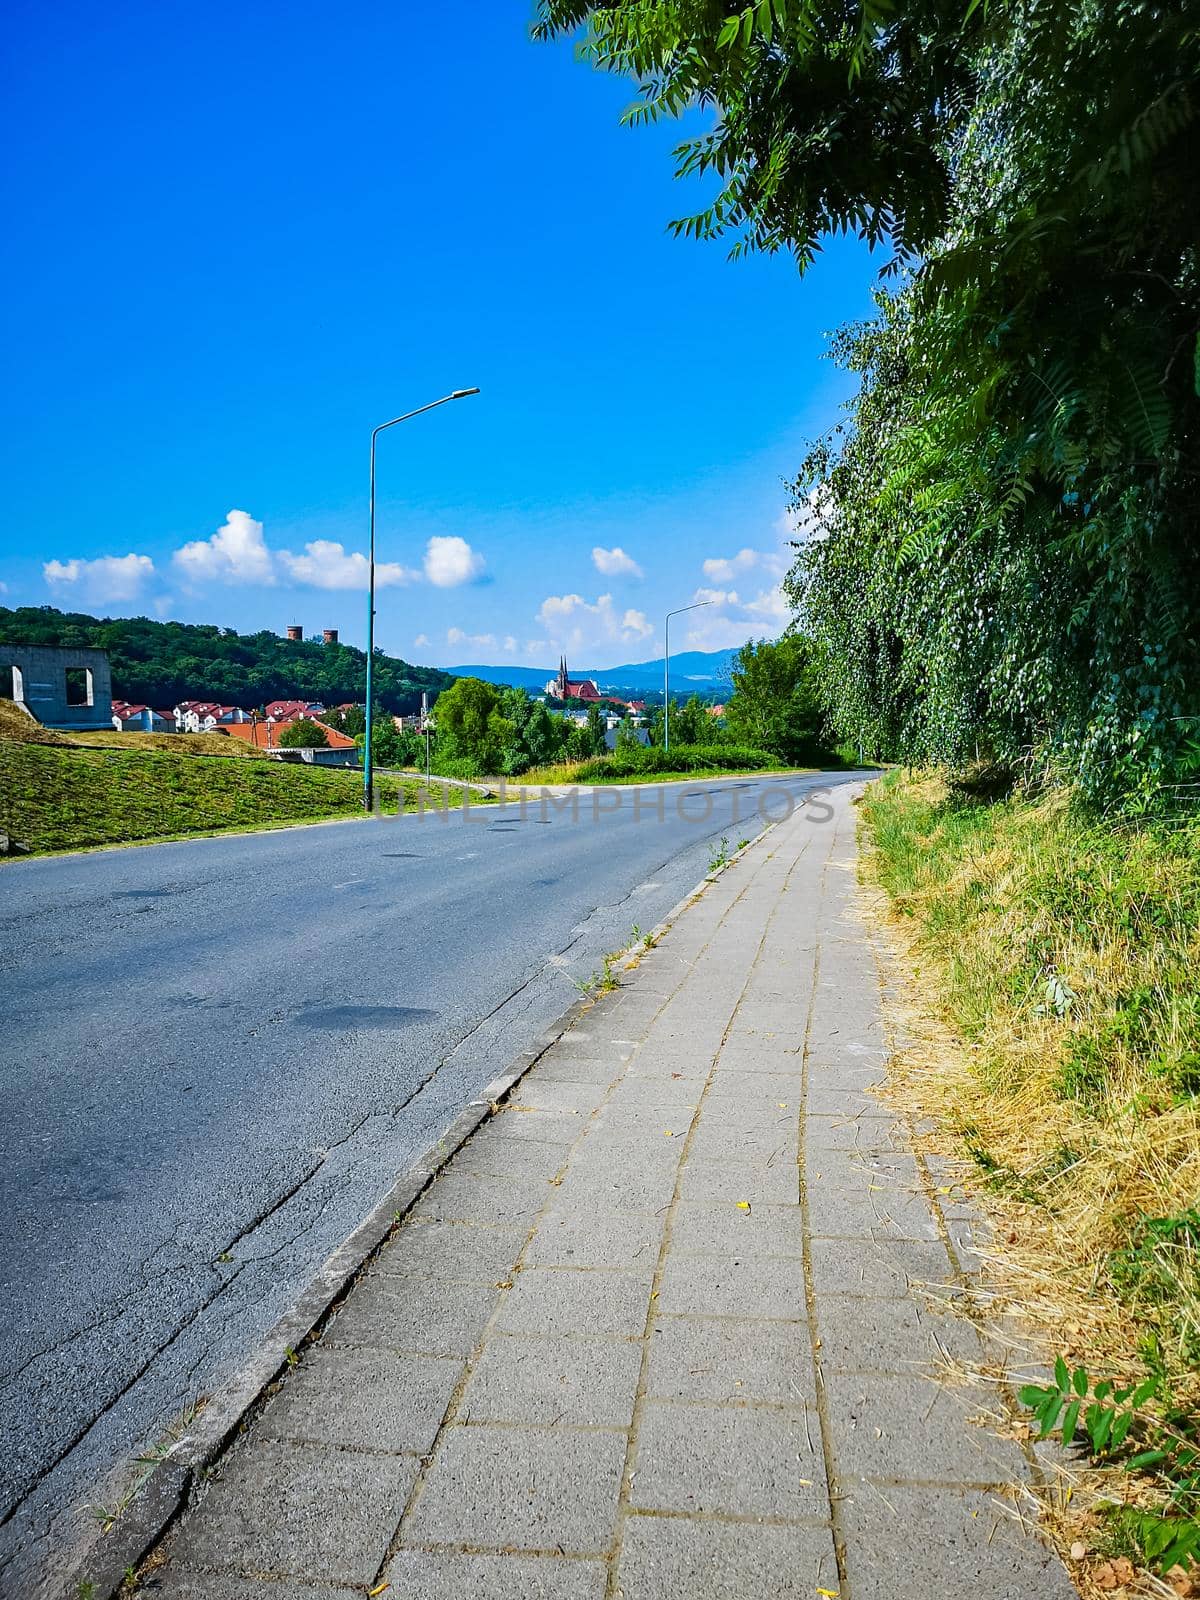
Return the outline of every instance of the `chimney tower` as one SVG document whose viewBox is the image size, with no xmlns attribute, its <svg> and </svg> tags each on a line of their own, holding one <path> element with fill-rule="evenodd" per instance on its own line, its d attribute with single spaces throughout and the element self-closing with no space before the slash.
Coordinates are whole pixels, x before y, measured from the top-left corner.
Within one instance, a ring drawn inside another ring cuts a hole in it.
<svg viewBox="0 0 1200 1600">
<path fill-rule="evenodd" d="M 323 630 L 323 641 L 325 645 L 336 644 L 339 642 L 338 628 L 327 628 Z"/>
<path fill-rule="evenodd" d="M 303 638 L 303 629 L 301 625 L 288 625 L 286 632 L 286 637 L 289 642 L 302 642 Z"/>
</svg>

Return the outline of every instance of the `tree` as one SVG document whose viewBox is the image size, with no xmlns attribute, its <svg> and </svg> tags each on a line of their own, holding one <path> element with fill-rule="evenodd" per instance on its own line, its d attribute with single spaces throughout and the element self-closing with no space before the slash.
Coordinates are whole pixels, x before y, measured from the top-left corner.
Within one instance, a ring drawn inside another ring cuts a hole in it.
<svg viewBox="0 0 1200 1600">
<path fill-rule="evenodd" d="M 586 731 L 589 743 L 587 755 L 593 757 L 603 755 L 606 749 L 606 725 L 598 704 L 588 704 L 587 712 Z"/>
<path fill-rule="evenodd" d="M 709 732 L 709 720 L 704 702 L 695 694 L 683 705 L 672 704 L 670 716 L 670 732 L 676 744 L 703 744 Z"/>
<path fill-rule="evenodd" d="M 439 756 L 468 761 L 481 774 L 493 774 L 503 770 L 506 757 L 514 748 L 518 730 L 514 720 L 503 715 L 501 693 L 496 687 L 477 678 L 460 678 L 439 696 L 436 704 Z"/>
<path fill-rule="evenodd" d="M 640 743 L 630 717 L 626 714 L 617 726 L 614 750 L 614 754 L 623 754 L 640 748 Z"/>
<path fill-rule="evenodd" d="M 315 722 L 306 718 L 299 718 L 294 721 L 286 724 L 279 732 L 276 742 L 280 748 L 310 749 L 329 748 L 329 742 L 325 729 Z"/>
<path fill-rule="evenodd" d="M 276 699 L 308 699 L 330 705 L 365 698 L 366 653 L 348 646 L 291 641 L 266 631 L 247 636 L 211 625 L 156 621 L 146 618 L 106 619 L 44 607 L 0 608 L 0 639 L 7 643 L 102 649 L 109 653 L 115 694 L 132 701 L 168 708 L 186 699 L 212 699 L 253 709 Z M 434 694 L 455 680 L 437 669 L 418 667 L 376 651 L 373 666 L 375 703 L 388 712 L 411 713 L 419 707 L 421 690 Z"/>
<path fill-rule="evenodd" d="M 777 642 L 747 642 L 732 663 L 733 692 L 727 704 L 726 718 L 729 735 L 735 742 L 771 752 L 787 763 L 819 762 L 822 756 L 821 735 L 823 716 L 812 644 L 797 634 L 786 634 Z"/>
<path fill-rule="evenodd" d="M 1189 7 L 1148 0 L 994 0 L 862 0 L 769 0 L 729 11 L 706 0 L 541 0 L 537 32 L 546 37 L 587 23 L 584 54 L 638 83 L 634 122 L 716 107 L 716 127 L 680 147 L 677 173 L 720 178 L 720 194 L 675 231 L 703 239 L 735 233 L 733 251 L 790 249 L 804 271 L 826 235 L 848 229 L 895 250 L 875 321 L 842 334 L 838 352 L 862 384 L 849 423 L 814 448 L 797 483 L 797 504 L 821 523 L 790 577 L 789 594 L 819 644 L 819 669 L 840 730 L 897 753 L 957 763 L 976 750 L 1076 779 L 1097 799 L 1134 795 L 1141 806 L 1172 795 L 1200 766 L 1200 631 L 1193 625 L 1200 566 L 1195 510 L 1200 461 L 1200 216 L 1193 193 L 1200 103 L 1200 35 Z"/>
</svg>

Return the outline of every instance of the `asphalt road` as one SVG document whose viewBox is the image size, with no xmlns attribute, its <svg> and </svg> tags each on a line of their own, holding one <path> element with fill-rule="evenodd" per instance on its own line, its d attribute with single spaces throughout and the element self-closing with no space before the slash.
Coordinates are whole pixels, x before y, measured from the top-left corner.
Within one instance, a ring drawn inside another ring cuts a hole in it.
<svg viewBox="0 0 1200 1600">
<path fill-rule="evenodd" d="M 468 814 L 349 823 L 28 861 L 0 867 L 0 1081 L 5 1112 L 0 1130 L 0 1438 L 0 1594 L 14 1594 L 78 1534 L 83 1503 L 194 1398 L 232 1372 L 330 1254 L 471 1096 L 571 1003 L 606 951 L 626 945 L 634 923 L 647 930 L 707 871 L 715 840 L 738 844 L 804 792 L 850 780 L 837 775 L 602 791 L 579 796 L 579 810 L 475 808 Z"/>
</svg>

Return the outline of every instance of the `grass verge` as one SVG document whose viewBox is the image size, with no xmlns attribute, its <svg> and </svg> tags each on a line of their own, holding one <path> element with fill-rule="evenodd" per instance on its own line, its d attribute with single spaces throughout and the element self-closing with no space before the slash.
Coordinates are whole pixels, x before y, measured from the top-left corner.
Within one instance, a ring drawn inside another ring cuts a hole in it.
<svg viewBox="0 0 1200 1600">
<path fill-rule="evenodd" d="M 1024 1401 L 1070 1441 L 1088 1487 L 1063 1520 L 1085 1589 L 1111 1593 L 1149 1568 L 1170 1584 L 1138 1593 L 1200 1593 L 1190 1552 L 1200 1550 L 1200 1433 L 1195 1420 L 1200 1333 L 1200 822 L 1168 832 L 1106 825 L 1080 815 L 1066 795 L 976 803 L 932 777 L 894 773 L 870 789 L 861 806 L 869 848 L 864 871 L 884 892 L 895 948 L 912 977 L 906 1030 L 914 1042 L 898 1054 L 893 1080 L 913 1108 L 934 1118 L 972 1167 L 1001 1244 L 987 1263 L 993 1289 L 1033 1319 L 1060 1360 L 1054 1380 Z"/>
<path fill-rule="evenodd" d="M 0 740 L 0 828 L 32 851 L 41 852 L 191 835 L 216 831 L 237 831 L 362 815 L 362 774 L 261 760 L 208 760 L 185 753 L 140 749 L 91 750 L 50 743 Z M 396 811 L 399 786 L 395 780 L 381 778 L 378 785 L 384 811 Z M 415 809 L 417 784 L 404 783 L 405 810 Z"/>
</svg>

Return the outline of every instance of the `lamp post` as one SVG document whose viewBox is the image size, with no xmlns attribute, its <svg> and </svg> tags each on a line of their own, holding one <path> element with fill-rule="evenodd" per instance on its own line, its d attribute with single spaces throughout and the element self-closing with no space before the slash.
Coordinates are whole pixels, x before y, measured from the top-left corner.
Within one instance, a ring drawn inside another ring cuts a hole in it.
<svg viewBox="0 0 1200 1600">
<path fill-rule="evenodd" d="M 664 753 L 669 750 L 669 625 L 671 617 L 715 603 L 712 601 L 703 601 L 670 611 L 666 615 L 664 633 L 664 721 L 663 727 L 664 739 Z"/>
<path fill-rule="evenodd" d="M 373 703 L 372 687 L 373 641 L 375 606 L 375 478 L 376 442 L 379 434 L 387 429 L 449 402 L 478 394 L 478 386 L 458 390 L 377 426 L 371 434 L 370 456 L 368 620 L 366 654 L 366 712 L 364 746 L 364 809 L 369 815 L 373 808 L 373 775 L 371 738 Z"/>
</svg>

